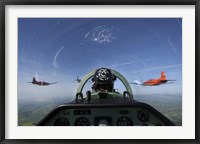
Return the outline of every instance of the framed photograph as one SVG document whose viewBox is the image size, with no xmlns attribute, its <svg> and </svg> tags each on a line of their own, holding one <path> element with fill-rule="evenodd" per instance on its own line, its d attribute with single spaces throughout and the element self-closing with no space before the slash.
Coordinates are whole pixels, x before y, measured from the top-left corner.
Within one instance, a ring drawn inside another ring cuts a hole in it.
<svg viewBox="0 0 200 144">
<path fill-rule="evenodd" d="M 95 1 L 63 1 L 55 2 L 50 0 L 44 1 L 1 1 L 1 55 L 2 59 L 1 66 L 1 107 L 0 138 L 2 143 L 32 143 L 36 142 L 45 143 L 80 143 L 84 142 L 119 143 L 199 143 L 199 103 L 197 81 L 198 81 L 199 15 L 200 4 L 198 0 L 194 1 L 185 0 L 179 1 L 117 1 L 113 2 Z"/>
</svg>

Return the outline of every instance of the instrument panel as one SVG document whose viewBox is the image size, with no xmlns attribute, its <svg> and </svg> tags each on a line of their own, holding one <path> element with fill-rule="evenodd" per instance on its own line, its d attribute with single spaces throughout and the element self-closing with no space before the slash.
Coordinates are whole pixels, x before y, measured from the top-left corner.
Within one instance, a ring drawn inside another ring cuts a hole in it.
<svg viewBox="0 0 200 144">
<path fill-rule="evenodd" d="M 158 126 L 173 125 L 173 123 L 155 109 L 152 107 L 144 103 L 136 103 L 134 104 L 124 105 L 118 104 L 120 105 L 107 105 L 99 104 L 101 105 L 86 104 L 82 105 L 78 104 L 69 104 L 60 106 L 55 109 L 46 116 L 42 121 L 38 123 L 38 127 L 39 125 L 48 126 Z"/>
</svg>

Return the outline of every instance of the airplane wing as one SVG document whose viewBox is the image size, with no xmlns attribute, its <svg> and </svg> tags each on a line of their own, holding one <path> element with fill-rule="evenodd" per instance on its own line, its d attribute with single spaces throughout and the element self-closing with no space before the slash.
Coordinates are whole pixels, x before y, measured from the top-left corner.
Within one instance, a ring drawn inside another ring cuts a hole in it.
<svg viewBox="0 0 200 144">
<path fill-rule="evenodd" d="M 166 83 L 162 83 L 165 84 L 171 84 L 176 82 L 168 82 Z"/>
<path fill-rule="evenodd" d="M 170 84 L 175 83 L 176 80 L 165 80 L 165 83 L 161 83 L 160 85 L 166 84 Z"/>
<path fill-rule="evenodd" d="M 133 82 L 129 82 L 129 84 L 134 84 L 139 85 L 139 83 Z"/>
<path fill-rule="evenodd" d="M 176 82 L 168 82 L 164 83 L 161 83 L 157 85 L 153 85 L 156 86 L 163 85 L 175 83 Z"/>
<path fill-rule="evenodd" d="M 129 84 L 141 85 L 144 86 L 144 84 L 142 83 L 133 82 L 129 82 Z"/>
<path fill-rule="evenodd" d="M 55 83 L 48 83 L 49 85 L 56 84 L 58 82 L 53 82 Z"/>
</svg>

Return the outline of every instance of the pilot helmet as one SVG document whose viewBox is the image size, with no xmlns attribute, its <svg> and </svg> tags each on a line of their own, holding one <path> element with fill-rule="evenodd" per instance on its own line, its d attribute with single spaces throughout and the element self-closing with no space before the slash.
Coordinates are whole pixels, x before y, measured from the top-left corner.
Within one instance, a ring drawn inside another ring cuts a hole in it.
<svg viewBox="0 0 200 144">
<path fill-rule="evenodd" d="M 95 91 L 102 90 L 112 91 L 114 86 L 114 81 L 116 80 L 116 76 L 113 74 L 112 74 L 110 69 L 104 68 L 99 68 L 101 69 L 97 69 L 92 79 L 93 83 L 94 83 L 92 87 Z"/>
</svg>

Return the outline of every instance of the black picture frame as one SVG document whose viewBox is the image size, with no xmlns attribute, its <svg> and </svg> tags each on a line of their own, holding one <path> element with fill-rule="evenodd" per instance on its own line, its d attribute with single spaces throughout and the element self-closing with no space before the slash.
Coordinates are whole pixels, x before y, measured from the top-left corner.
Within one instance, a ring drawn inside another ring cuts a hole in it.
<svg viewBox="0 0 200 144">
<path fill-rule="evenodd" d="M 45 144 L 46 143 L 50 144 L 57 143 L 133 143 L 142 144 L 147 143 L 158 144 L 162 143 L 171 144 L 196 144 L 200 143 L 200 135 L 199 131 L 200 129 L 199 125 L 200 117 L 199 119 L 200 113 L 200 107 L 198 83 L 199 79 L 198 75 L 199 71 L 199 65 L 200 56 L 199 58 L 200 40 L 200 0 L 112 0 L 56 0 L 58 1 L 52 0 L 0 0 L 0 14 L 1 12 L 0 21 L 1 26 L 0 31 L 0 56 L 1 60 L 0 67 L 1 68 L 0 73 L 1 86 L 0 89 L 1 94 L 0 97 L 0 143 L 10 143 L 14 144 L 29 143 Z M 5 95 L 6 83 L 5 79 L 6 75 L 5 68 L 5 14 L 5 7 L 8 5 L 195 5 L 195 74 L 195 131 L 195 139 L 132 139 L 124 140 L 126 139 L 117 140 L 111 139 L 113 140 L 100 139 L 102 140 L 75 140 L 70 139 L 66 140 L 38 139 L 30 139 L 26 140 L 22 139 L 5 139 Z"/>
</svg>

